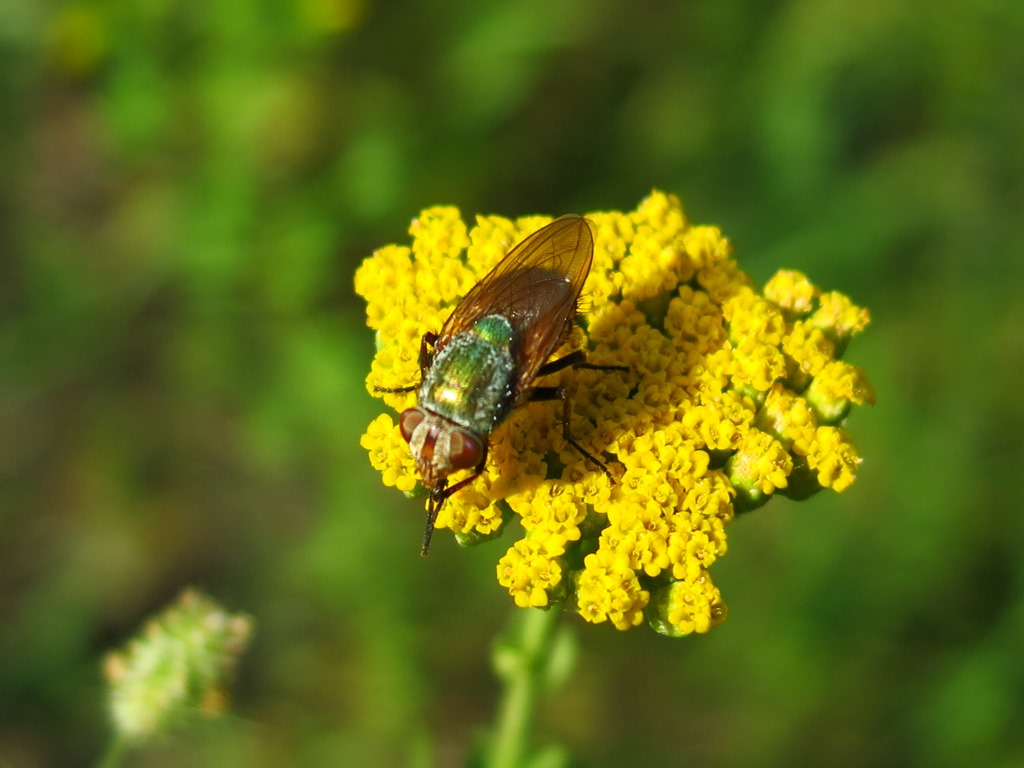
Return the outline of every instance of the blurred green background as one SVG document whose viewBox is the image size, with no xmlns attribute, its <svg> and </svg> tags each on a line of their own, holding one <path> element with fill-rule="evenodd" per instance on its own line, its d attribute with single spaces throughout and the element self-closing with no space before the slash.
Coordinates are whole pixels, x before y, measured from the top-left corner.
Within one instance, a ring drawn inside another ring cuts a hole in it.
<svg viewBox="0 0 1024 768">
<path fill-rule="evenodd" d="M 578 631 L 581 658 L 574 678 L 543 707 L 537 740 L 563 743 L 583 766 L 1024 766 L 1024 509 L 1021 501 L 1024 347 L 1024 5 L 1007 0 L 938 3 L 829 0 L 616 3 L 555 0 L 372 3 L 368 0 L 85 0 L 73 4 L 2 0 L 0 29 L 0 766 L 90 766 L 108 738 L 99 660 L 188 583 L 257 618 L 255 642 L 240 671 L 232 717 L 132 756 L 129 765 L 461 765 L 499 693 L 488 652 L 513 608 L 493 576 L 503 543 L 461 551 L 444 532 L 421 560 L 422 505 L 382 486 L 357 441 L 379 406 L 363 390 L 373 344 L 351 286 L 354 267 L 378 245 L 407 241 L 408 220 L 433 203 L 507 215 L 632 208 L 654 186 L 681 196 L 693 221 L 720 225 L 735 243 L 737 259 L 760 283 L 785 266 L 870 308 L 875 322 L 846 354 L 873 378 L 879 405 L 853 413 L 849 426 L 865 459 L 859 481 L 846 495 L 823 494 L 803 505 L 777 500 L 730 528 L 731 554 L 713 569 L 731 610 L 727 623 L 707 636 L 670 641 L 642 628 L 624 634 L 566 617 Z"/>
</svg>

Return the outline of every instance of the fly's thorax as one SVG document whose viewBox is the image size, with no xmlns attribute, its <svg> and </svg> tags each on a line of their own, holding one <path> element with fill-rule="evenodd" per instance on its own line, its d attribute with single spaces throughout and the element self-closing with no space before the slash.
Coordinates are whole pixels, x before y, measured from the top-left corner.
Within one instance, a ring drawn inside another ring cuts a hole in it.
<svg viewBox="0 0 1024 768">
<path fill-rule="evenodd" d="M 400 429 L 404 438 L 409 444 L 424 486 L 432 490 L 439 487 L 451 473 L 464 469 L 472 469 L 481 464 L 486 454 L 486 437 L 481 437 L 437 414 L 418 406 L 405 410 L 400 417 Z"/>
<path fill-rule="evenodd" d="M 418 404 L 422 409 L 438 415 L 486 440 L 490 433 L 507 414 L 512 404 L 512 386 L 515 375 L 512 347 L 514 331 L 511 321 L 504 316 L 490 315 L 479 319 L 471 329 L 452 336 L 436 354 L 419 390 Z"/>
</svg>

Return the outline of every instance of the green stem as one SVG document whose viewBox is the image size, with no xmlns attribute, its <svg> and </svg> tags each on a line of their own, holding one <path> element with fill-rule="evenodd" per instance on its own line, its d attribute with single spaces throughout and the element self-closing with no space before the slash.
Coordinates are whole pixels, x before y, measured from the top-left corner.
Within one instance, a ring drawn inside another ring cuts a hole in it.
<svg viewBox="0 0 1024 768">
<path fill-rule="evenodd" d="M 513 627 L 494 652 L 494 668 L 505 685 L 485 765 L 489 768 L 517 768 L 524 764 L 529 748 L 528 743 L 537 701 L 544 685 L 560 612 L 556 609 L 517 609 Z"/>
<path fill-rule="evenodd" d="M 125 756 L 127 752 L 127 744 L 125 740 L 119 736 L 113 736 L 109 742 L 106 751 L 98 765 L 99 768 L 118 768 L 123 764 Z"/>
</svg>

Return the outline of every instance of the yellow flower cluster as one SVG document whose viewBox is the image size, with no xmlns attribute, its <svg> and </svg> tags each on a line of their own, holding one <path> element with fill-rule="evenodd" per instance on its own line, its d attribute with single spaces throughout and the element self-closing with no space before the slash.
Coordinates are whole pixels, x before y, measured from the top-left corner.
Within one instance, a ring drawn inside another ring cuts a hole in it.
<svg viewBox="0 0 1024 768">
<path fill-rule="evenodd" d="M 845 432 L 836 426 L 853 405 L 873 402 L 873 390 L 860 370 L 837 359 L 851 336 L 867 327 L 869 315 L 840 294 L 820 292 L 802 273 L 780 270 L 759 294 L 731 257 L 730 245 L 717 228 L 690 225 L 677 198 L 656 191 L 633 211 L 587 213 L 596 237 L 593 265 L 584 290 L 579 328 L 559 355 L 582 348 L 592 364 L 628 367 L 628 372 L 575 368 L 544 379 L 544 385 L 564 385 L 572 401 L 572 430 L 577 440 L 608 463 L 614 482 L 564 443 L 559 404 L 536 403 L 518 409 L 492 434 L 485 473 L 445 502 L 437 521 L 466 543 L 498 536 L 510 520 L 517 520 L 523 532 L 497 564 L 497 579 L 521 608 L 564 602 L 588 621 L 627 629 L 647 620 L 657 631 L 674 636 L 706 631 L 725 618 L 726 608 L 708 570 L 727 547 L 725 528 L 736 513 L 762 505 L 776 492 L 802 499 L 823 488 L 843 491 L 852 483 L 860 459 Z M 400 411 L 415 404 L 415 393 L 383 394 L 378 390 L 418 383 L 421 336 L 439 329 L 460 298 L 520 240 L 551 220 L 540 216 L 514 220 L 479 215 L 470 229 L 453 207 L 428 208 L 411 224 L 412 246 L 386 246 L 364 262 L 356 276 L 356 291 L 368 301 L 368 323 L 377 333 L 377 353 L 366 381 L 369 391 Z M 386 483 L 410 494 L 418 487 L 415 464 L 392 416 L 385 413 L 372 422 L 361 442 Z"/>
</svg>

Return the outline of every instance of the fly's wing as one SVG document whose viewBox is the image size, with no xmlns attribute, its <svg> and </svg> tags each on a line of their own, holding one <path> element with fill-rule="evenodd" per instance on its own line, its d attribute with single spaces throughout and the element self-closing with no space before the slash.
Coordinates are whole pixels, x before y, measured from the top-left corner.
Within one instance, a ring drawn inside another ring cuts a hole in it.
<svg viewBox="0 0 1024 768">
<path fill-rule="evenodd" d="M 517 338 L 513 351 L 516 362 L 516 395 L 526 388 L 562 338 L 573 315 L 593 258 L 593 236 L 589 222 L 580 215 L 565 215 L 528 236 L 512 249 L 497 266 L 477 283 L 456 307 L 439 332 L 437 349 L 443 347 L 452 336 L 471 327 L 479 318 L 489 315 L 503 315 L 512 322 Z"/>
</svg>

